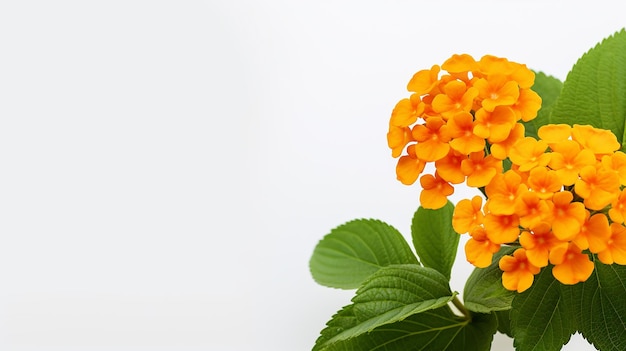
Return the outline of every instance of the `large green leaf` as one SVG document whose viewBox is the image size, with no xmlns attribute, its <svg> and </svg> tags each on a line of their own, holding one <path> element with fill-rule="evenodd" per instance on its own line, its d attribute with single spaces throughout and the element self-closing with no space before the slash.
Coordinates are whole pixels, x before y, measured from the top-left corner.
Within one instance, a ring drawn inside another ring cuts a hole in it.
<svg viewBox="0 0 626 351">
<path fill-rule="evenodd" d="M 568 298 L 568 302 L 572 307 L 578 325 L 578 329 L 585 338 L 596 346 L 599 350 L 608 351 L 619 351 L 626 350 L 626 267 L 618 265 L 606 265 L 596 261 L 594 272 L 586 282 L 569 287 L 563 286 L 563 295 Z"/>
<path fill-rule="evenodd" d="M 499 267 L 499 259 L 503 256 L 511 253 L 516 249 L 513 247 L 504 247 L 495 255 L 491 265 L 485 268 L 475 268 L 466 282 L 464 289 L 464 303 L 466 308 L 473 312 L 488 313 L 495 311 L 509 310 L 515 293 L 503 287 L 501 279 L 502 273 Z"/>
<path fill-rule="evenodd" d="M 541 107 L 537 114 L 536 118 L 527 122 L 523 122 L 526 136 L 531 136 L 538 139 L 537 130 L 542 126 L 550 123 L 550 119 L 549 119 L 552 109 L 560 94 L 563 86 L 562 82 L 556 78 L 548 75 L 542 72 L 535 72 L 535 81 L 532 90 L 539 94 L 542 100 Z"/>
<path fill-rule="evenodd" d="M 574 66 L 567 76 L 560 95 L 550 117 L 551 123 L 578 124 L 587 124 L 600 128 L 610 130 L 615 134 L 619 142 L 624 146 L 624 135 L 626 116 L 626 31 L 622 30 L 605 39 L 581 57 Z"/>
<path fill-rule="evenodd" d="M 361 219 L 348 222 L 334 229 L 318 243 L 309 262 L 311 273 L 315 281 L 322 285 L 345 289 L 357 289 L 365 279 L 383 267 L 395 264 L 418 264 L 417 260 L 403 236 L 393 227 L 381 221 Z"/>
<path fill-rule="evenodd" d="M 535 276 L 535 280 L 531 288 L 515 296 L 512 303 L 512 309 L 510 315 L 512 333 L 514 337 L 514 344 L 517 351 L 549 351 L 560 350 L 569 340 L 571 336 L 577 330 L 572 307 L 561 294 L 561 284 L 552 275 L 551 266 L 543 268 L 539 274 Z"/>
<path fill-rule="evenodd" d="M 427 209 L 420 206 L 413 218 L 411 227 L 413 243 L 417 253 L 423 265 L 437 270 L 449 279 L 452 267 L 456 257 L 459 239 L 459 234 L 454 231 L 452 227 L 452 215 L 455 207 L 449 201 L 443 208 L 435 210 Z"/>
<path fill-rule="evenodd" d="M 404 320 L 378 327 L 370 332 L 362 334 L 357 337 L 320 346 L 319 341 L 313 351 L 428 351 L 432 350 L 443 351 L 489 351 L 497 325 L 495 316 L 490 314 L 474 314 L 470 320 L 455 315 L 447 305 L 436 309 L 423 312 L 408 317 Z M 352 307 L 348 306 L 338 313 L 323 332 L 329 335 L 338 330 L 345 328 L 347 323 L 356 321 Z"/>
<path fill-rule="evenodd" d="M 393 323 L 404 319 L 412 315 L 444 306 L 456 296 L 450 291 L 448 281 L 443 275 L 433 269 L 414 265 L 394 265 L 382 268 L 365 281 L 362 287 L 357 290 L 356 295 L 352 300 L 351 314 L 356 318 L 351 326 L 340 331 L 336 328 L 334 333 L 322 333 L 324 339 L 318 341 L 318 346 L 322 347 L 369 332 L 380 326 Z M 333 327 L 337 324 L 332 321 Z"/>
</svg>

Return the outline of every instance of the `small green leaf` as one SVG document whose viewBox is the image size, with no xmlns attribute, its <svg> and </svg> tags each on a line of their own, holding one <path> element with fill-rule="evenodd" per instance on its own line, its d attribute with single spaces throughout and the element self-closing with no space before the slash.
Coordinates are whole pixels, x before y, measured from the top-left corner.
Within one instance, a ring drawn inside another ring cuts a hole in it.
<svg viewBox="0 0 626 351">
<path fill-rule="evenodd" d="M 575 312 L 578 329 L 587 340 L 595 345 L 597 349 L 605 351 L 619 351 L 626 350 L 626 266 L 614 265 L 605 265 L 596 260 L 594 272 L 588 280 L 570 287 L 563 285 L 563 295 L 568 297 L 568 301 Z"/>
<path fill-rule="evenodd" d="M 535 119 L 523 123 L 525 127 L 525 135 L 534 137 L 534 138 L 538 139 L 538 132 L 539 127 L 550 123 L 549 117 L 553 107 L 562 90 L 563 83 L 555 77 L 549 76 L 542 72 L 535 72 L 535 81 L 532 90 L 539 94 L 542 99 L 542 104 Z"/>
<path fill-rule="evenodd" d="M 513 338 L 513 335 L 511 329 L 511 323 L 510 316 L 511 310 L 509 309 L 510 310 L 496 311 L 493 312 L 497 318 L 498 324 L 498 329 L 497 327 L 498 332 L 499 332 Z"/>
<path fill-rule="evenodd" d="M 417 253 L 424 266 L 433 268 L 437 270 L 450 280 L 451 270 L 456 257 L 459 239 L 459 234 L 454 231 L 452 227 L 452 215 L 455 207 L 449 201 L 443 208 L 435 210 L 426 209 L 420 206 L 413 218 L 411 227 L 413 243 Z"/>
<path fill-rule="evenodd" d="M 551 267 L 544 267 L 536 277 L 533 285 L 527 290 L 515 296 L 512 303 L 511 318 L 511 328 L 514 339 L 514 344 L 517 351 L 531 350 L 535 351 L 544 350 L 548 351 L 561 349 L 563 345 L 567 343 L 576 329 L 572 306 L 563 298 L 560 291 L 561 283 L 554 278 L 551 271 Z"/>
<path fill-rule="evenodd" d="M 412 315 L 444 306 L 456 296 L 450 291 L 447 279 L 434 269 L 413 265 L 394 265 L 382 268 L 365 281 L 362 287 L 357 290 L 356 295 L 353 299 L 352 315 L 356 317 L 356 322 L 349 328 L 343 330 L 324 342 L 321 346 L 352 338 L 371 331 L 380 326 L 393 323 L 404 319 Z"/>
<path fill-rule="evenodd" d="M 403 236 L 393 227 L 381 221 L 361 219 L 348 222 L 334 229 L 321 240 L 315 248 L 309 263 L 311 273 L 315 281 L 322 285 L 345 289 L 357 289 L 365 279 L 383 267 L 395 264 L 418 264 L 417 260 Z"/>
<path fill-rule="evenodd" d="M 588 125 L 612 131 L 616 136 L 619 142 L 624 146 L 624 137 L 626 114 L 626 31 L 622 30 L 605 39 L 582 56 L 573 67 L 567 76 L 560 95 L 552 111 L 550 118 L 551 123 L 578 124 Z"/>
<path fill-rule="evenodd" d="M 314 351 L 428 351 L 432 350 L 443 351 L 489 351 L 497 325 L 495 315 L 473 314 L 471 321 L 455 315 L 447 305 L 439 308 L 412 315 L 401 321 L 381 326 L 368 333 L 361 334 L 357 337 L 328 344 L 320 347 L 319 339 Z M 341 318 L 345 321 L 355 318 L 349 309 L 344 309 Z"/>
<path fill-rule="evenodd" d="M 491 265 L 485 268 L 475 268 L 466 282 L 464 290 L 464 303 L 467 309 L 474 312 L 487 313 L 494 311 L 501 311 L 510 309 L 512 301 L 515 293 L 503 287 L 501 279 L 502 273 L 498 265 L 500 257 L 511 253 L 516 249 L 512 247 L 503 247 L 499 252 L 495 254 Z"/>
</svg>

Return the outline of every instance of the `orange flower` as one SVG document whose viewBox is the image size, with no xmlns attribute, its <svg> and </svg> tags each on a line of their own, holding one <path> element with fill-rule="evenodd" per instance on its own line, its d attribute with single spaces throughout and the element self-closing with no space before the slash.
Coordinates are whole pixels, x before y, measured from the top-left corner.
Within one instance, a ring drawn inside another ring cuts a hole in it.
<svg viewBox="0 0 626 351">
<path fill-rule="evenodd" d="M 531 170 L 527 181 L 529 188 L 536 192 L 540 199 L 550 199 L 556 191 L 560 191 L 562 187 L 562 183 L 560 182 L 556 172 L 552 171 L 545 167 L 537 167 Z"/>
<path fill-rule="evenodd" d="M 434 111 L 441 114 L 444 119 L 448 119 L 457 113 L 462 111 L 469 112 L 472 108 L 474 99 L 478 96 L 478 91 L 473 87 L 467 87 L 464 82 L 457 80 L 452 80 L 444 85 L 443 90 L 444 94 L 439 94 L 435 96 L 432 102 L 432 107 Z"/>
<path fill-rule="evenodd" d="M 553 234 L 550 229 L 550 224 L 546 222 L 540 222 L 537 226 L 532 227 L 530 231 L 523 231 L 520 236 L 519 242 L 526 250 L 526 254 L 529 261 L 534 265 L 538 267 L 544 267 L 548 265 L 549 255 L 550 250 L 559 245 L 563 245 L 567 246 L 567 242 L 558 240 Z"/>
<path fill-rule="evenodd" d="M 519 94 L 519 87 L 517 82 L 513 81 L 505 75 L 500 74 L 489 75 L 488 79 L 481 78 L 475 81 L 474 85 L 478 90 L 479 96 L 482 100 L 482 107 L 486 110 L 490 112 L 494 111 L 497 106 L 511 106 L 518 100 Z"/>
<path fill-rule="evenodd" d="M 579 282 L 586 281 L 594 270 L 594 264 L 589 259 L 588 255 L 583 253 L 581 249 L 574 243 L 570 243 L 567 247 L 559 246 L 552 249 L 549 256 L 550 263 L 555 265 L 552 270 L 553 276 L 562 283 L 570 285 L 575 284 Z"/>
<path fill-rule="evenodd" d="M 531 70 L 524 64 L 514 62 L 510 62 L 511 67 L 513 67 L 513 71 L 509 75 L 510 79 L 516 81 L 521 89 L 525 90 L 529 89 L 533 86 L 535 79 L 535 73 Z"/>
<path fill-rule="evenodd" d="M 604 168 L 613 170 L 618 173 L 619 180 L 621 185 L 626 186 L 626 153 L 618 151 L 610 155 L 603 156 L 601 162 Z"/>
<path fill-rule="evenodd" d="M 522 121 L 527 122 L 535 118 L 538 112 L 541 107 L 542 99 L 537 93 L 532 90 L 528 89 L 520 89 L 519 93 L 519 97 L 515 104 L 512 107 L 517 116 L 517 120 L 521 119 Z M 534 79 L 534 73 L 533 75 L 533 81 Z"/>
<path fill-rule="evenodd" d="M 508 215 L 496 215 L 492 213 L 485 214 L 485 216 L 483 221 L 485 230 L 490 241 L 497 244 L 502 244 L 514 242 L 518 237 L 520 233 L 519 224 L 519 218 L 516 214 Z"/>
<path fill-rule="evenodd" d="M 608 213 L 612 221 L 621 224 L 625 222 L 626 216 L 626 187 L 619 194 L 612 202 Z"/>
<path fill-rule="evenodd" d="M 566 124 L 549 124 L 541 126 L 538 130 L 538 137 L 546 142 L 552 147 L 552 145 L 569 139 L 571 135 L 571 126 Z"/>
<path fill-rule="evenodd" d="M 525 187 L 521 182 L 521 177 L 515 172 L 510 170 L 504 173 L 498 173 L 485 188 L 485 192 L 489 202 L 489 209 L 491 213 L 502 215 L 509 215 L 514 213 L 515 209 L 515 203 L 518 196 L 524 191 Z"/>
<path fill-rule="evenodd" d="M 540 268 L 532 264 L 528 259 L 524 248 L 519 248 L 514 252 L 512 256 L 504 256 L 500 259 L 499 264 L 500 269 L 503 271 L 502 278 L 502 282 L 504 287 L 509 290 L 515 290 L 520 293 L 528 289 L 532 284 L 534 280 L 534 275 L 540 273 Z"/>
<path fill-rule="evenodd" d="M 491 55 L 484 55 L 479 62 L 479 68 L 482 76 L 486 76 L 498 74 L 503 75 L 509 75 L 513 73 L 517 68 L 512 62 L 505 58 L 498 57 Z"/>
<path fill-rule="evenodd" d="M 580 143 L 583 148 L 592 150 L 600 160 L 602 155 L 607 155 L 619 150 L 621 146 L 616 137 L 611 131 L 600 129 L 598 129 L 588 125 L 575 125 L 572 128 L 572 139 Z"/>
<path fill-rule="evenodd" d="M 406 127 L 398 127 L 390 125 L 389 130 L 387 134 L 387 139 L 389 148 L 392 149 L 392 157 L 396 158 L 400 156 L 405 147 L 409 142 L 413 140 L 412 137 L 410 128 Z"/>
<path fill-rule="evenodd" d="M 467 261 L 477 267 L 482 268 L 488 267 L 492 263 L 493 254 L 500 250 L 501 245 L 493 243 L 489 240 L 483 227 L 476 227 L 470 232 L 471 238 L 466 243 L 464 248 Z"/>
<path fill-rule="evenodd" d="M 618 173 L 601 168 L 597 169 L 593 166 L 585 166 L 580 171 L 580 177 L 575 183 L 575 192 L 584 199 L 585 207 L 594 210 L 601 210 L 612 202 L 617 196 L 620 187 Z"/>
<path fill-rule="evenodd" d="M 430 70 L 422 70 L 417 72 L 408 83 L 407 88 L 408 91 L 413 92 L 421 96 L 430 93 L 436 87 L 439 82 L 438 76 L 441 68 L 437 65 L 433 65 Z"/>
<path fill-rule="evenodd" d="M 435 176 L 428 174 L 425 175 L 420 178 L 420 183 L 422 187 L 422 190 L 420 194 L 420 202 L 423 207 L 429 209 L 438 209 L 443 207 L 447 202 L 447 196 L 451 195 L 454 191 L 454 189 L 449 183 L 444 180 L 435 172 Z"/>
<path fill-rule="evenodd" d="M 473 117 L 469 112 L 462 111 L 457 113 L 448 120 L 447 124 L 448 128 L 448 132 L 451 138 L 450 145 L 453 149 L 466 155 L 468 155 L 472 152 L 476 152 L 483 151 L 485 144 L 485 140 L 473 133 L 474 126 Z"/>
<path fill-rule="evenodd" d="M 526 137 L 514 144 L 509 154 L 509 157 L 512 163 L 519 166 L 519 171 L 526 172 L 538 166 L 547 166 L 550 160 L 550 154 L 546 153 L 545 152 L 549 145 L 543 140 L 537 140 L 531 137 Z"/>
<path fill-rule="evenodd" d="M 604 213 L 597 213 L 591 216 L 588 210 L 586 217 L 580 232 L 572 241 L 574 243 L 582 250 L 589 249 L 590 252 L 595 253 L 599 252 L 605 249 L 611 234 L 608 219 Z"/>
<path fill-rule="evenodd" d="M 552 200 L 552 213 L 553 217 L 552 226 L 552 231 L 559 240 L 566 241 L 572 240 L 580 231 L 586 217 L 586 211 L 584 205 L 579 202 L 572 202 L 573 198 L 573 194 L 568 191 L 563 191 L 554 194 Z"/>
<path fill-rule="evenodd" d="M 552 222 L 552 208 L 553 206 L 552 201 L 541 199 L 536 192 L 526 191 L 522 191 L 517 198 L 514 205 L 514 213 L 520 216 L 520 223 L 522 227 L 529 228 L 537 226 L 540 222 L 545 221 Z"/>
<path fill-rule="evenodd" d="M 461 168 L 462 161 L 468 158 L 467 156 L 454 150 L 455 149 L 451 149 L 447 156 L 439 160 L 435 161 L 435 167 L 440 176 L 445 180 L 453 184 L 458 184 L 464 182 L 466 177 Z"/>
<path fill-rule="evenodd" d="M 611 264 L 616 263 L 622 265 L 626 265 L 626 227 L 620 224 L 616 223 L 612 223 L 610 227 L 611 231 L 611 236 L 608 241 L 606 249 L 598 253 L 598 257 L 601 262 L 605 264 Z"/>
<path fill-rule="evenodd" d="M 478 64 L 473 57 L 467 54 L 454 54 L 447 60 L 442 64 L 441 68 L 451 73 L 461 73 L 478 70 Z"/>
<path fill-rule="evenodd" d="M 498 160 L 490 155 L 486 157 L 483 152 L 475 152 L 470 154 L 468 158 L 461 163 L 461 169 L 466 176 L 467 174 L 467 185 L 471 187 L 482 187 L 488 184 L 496 174 L 502 172 L 502 161 Z"/>
<path fill-rule="evenodd" d="M 420 101 L 420 97 L 416 94 L 412 94 L 411 99 L 403 99 L 398 102 L 394 108 L 391 115 L 390 121 L 390 125 L 398 127 L 407 127 L 413 124 L 417 121 L 417 118 L 421 116 L 424 112 L 425 104 Z"/>
<path fill-rule="evenodd" d="M 463 199 L 458 202 L 454 210 L 452 220 L 452 225 L 455 231 L 460 234 L 468 233 L 476 227 L 481 225 L 484 216 L 481 210 L 482 204 L 482 198 L 479 196 L 474 196 L 471 200 L 467 199 Z"/>
<path fill-rule="evenodd" d="M 398 161 L 396 168 L 397 179 L 402 183 L 406 185 L 410 185 L 414 183 L 423 171 L 426 163 L 417 157 L 415 153 L 415 144 L 411 144 L 407 149 L 408 155 L 402 156 Z"/>
<path fill-rule="evenodd" d="M 556 173 L 563 184 L 567 186 L 574 184 L 578 178 L 580 169 L 586 166 L 593 166 L 596 162 L 595 156 L 591 150 L 587 149 L 581 150 L 580 146 L 577 142 L 570 140 L 566 140 L 551 144 L 552 153 L 549 165 Z"/>
<path fill-rule="evenodd" d="M 496 143 L 504 141 L 508 137 L 516 122 L 516 116 L 513 110 L 507 106 L 501 106 L 491 111 L 487 111 L 486 109 L 480 109 L 475 112 L 475 124 L 473 132 L 478 136 L 484 139 L 488 139 L 492 143 Z"/>
<path fill-rule="evenodd" d="M 425 161 L 429 162 L 438 160 L 444 157 L 448 154 L 450 147 L 448 143 L 450 138 L 446 131 L 447 127 L 442 119 L 438 117 L 429 117 L 424 125 L 417 125 L 413 127 L 412 134 L 413 138 L 418 142 L 415 150 L 417 157 Z"/>
<path fill-rule="evenodd" d="M 506 139 L 502 141 L 491 145 L 491 155 L 498 159 L 503 160 L 508 157 L 510 151 L 514 144 L 518 141 L 524 138 L 525 129 L 523 124 L 519 123 L 516 123 Z"/>
</svg>

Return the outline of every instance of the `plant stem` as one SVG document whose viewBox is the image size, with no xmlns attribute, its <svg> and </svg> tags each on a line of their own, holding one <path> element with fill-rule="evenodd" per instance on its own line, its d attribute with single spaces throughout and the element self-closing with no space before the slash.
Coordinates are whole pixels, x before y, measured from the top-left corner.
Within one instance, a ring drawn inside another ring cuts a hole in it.
<svg viewBox="0 0 626 351">
<path fill-rule="evenodd" d="M 461 302 L 458 297 L 458 295 L 455 295 L 453 300 L 452 301 L 453 305 L 469 320 L 471 319 L 471 313 L 465 307 Z"/>
</svg>

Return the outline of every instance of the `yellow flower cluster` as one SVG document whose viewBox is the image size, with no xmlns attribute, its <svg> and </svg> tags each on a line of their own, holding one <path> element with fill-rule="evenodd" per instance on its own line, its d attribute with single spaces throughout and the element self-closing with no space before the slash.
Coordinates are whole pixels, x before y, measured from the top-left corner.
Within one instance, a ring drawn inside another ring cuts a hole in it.
<svg viewBox="0 0 626 351">
<path fill-rule="evenodd" d="M 468 54 L 453 55 L 440 66 L 435 65 L 430 69 L 417 72 L 409 82 L 407 88 L 413 95 L 398 102 L 392 112 L 387 139 L 393 157 L 399 157 L 396 170 L 398 180 L 407 185 L 413 184 L 424 170 L 427 163 L 434 162 L 436 169 L 435 174 L 425 174 L 420 179 L 421 189 L 420 200 L 423 207 L 433 209 L 442 207 L 454 190 L 453 185 L 464 182 L 473 187 L 482 187 L 488 184 L 495 175 L 502 172 L 502 162 L 515 142 L 524 137 L 524 126 L 518 122 L 534 119 L 541 105 L 541 97 L 529 88 L 534 84 L 534 73 L 524 65 L 486 54 L 478 62 Z M 490 153 L 484 152 L 489 145 Z"/>
<path fill-rule="evenodd" d="M 545 125 L 538 130 L 539 140 L 525 136 L 524 122 L 534 119 L 541 105 L 541 98 L 531 89 L 535 76 L 525 65 L 488 55 L 477 61 L 468 55 L 454 55 L 441 65 L 417 72 L 408 84 L 411 97 L 398 102 L 391 115 L 387 140 L 393 157 L 399 157 L 396 169 L 398 180 L 407 185 L 412 184 L 419 178 L 421 186 L 420 200 L 422 207 L 435 209 L 443 207 L 454 190 L 453 185 L 463 183 L 481 189 L 486 196 L 484 206 L 482 196 L 461 200 L 455 207 L 452 224 L 457 233 L 471 235 L 464 248 L 468 261 L 478 267 L 489 267 L 495 253 L 505 246 L 518 247 L 512 255 L 503 256 L 499 261 L 503 284 L 507 289 L 521 292 L 529 288 L 542 268 L 551 264 L 554 277 L 564 284 L 574 284 L 585 280 L 593 273 L 594 263 L 589 259 L 592 253 L 604 264 L 626 264 L 626 154 L 620 151 L 620 144 L 612 132 L 583 125 Z M 423 174 L 426 164 L 434 162 L 435 174 Z M 506 158 L 512 166 L 505 173 L 503 165 Z"/>
</svg>

